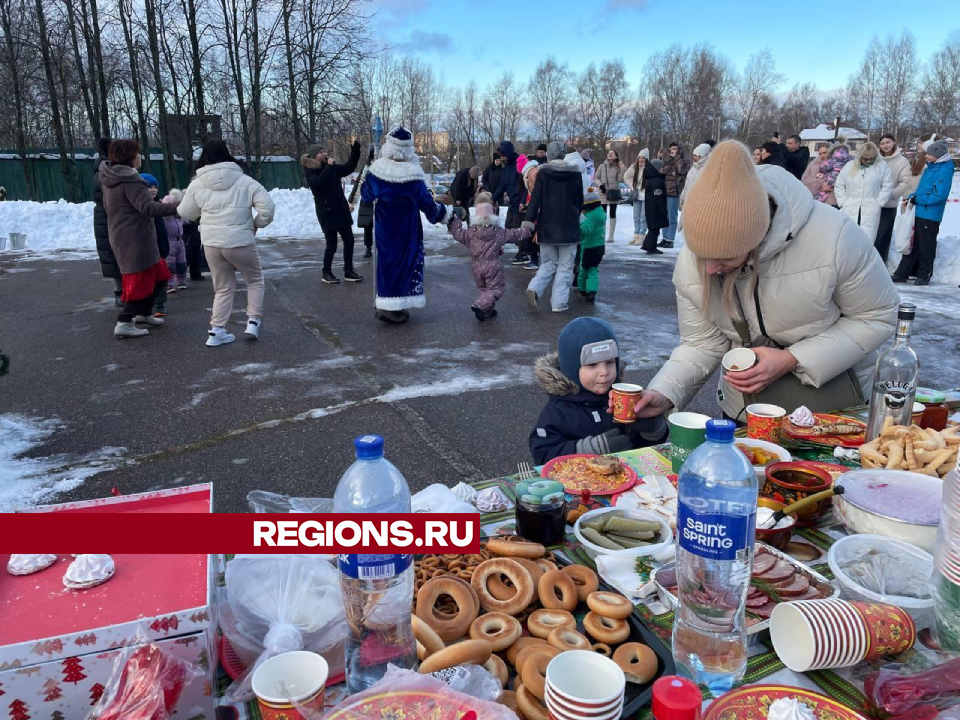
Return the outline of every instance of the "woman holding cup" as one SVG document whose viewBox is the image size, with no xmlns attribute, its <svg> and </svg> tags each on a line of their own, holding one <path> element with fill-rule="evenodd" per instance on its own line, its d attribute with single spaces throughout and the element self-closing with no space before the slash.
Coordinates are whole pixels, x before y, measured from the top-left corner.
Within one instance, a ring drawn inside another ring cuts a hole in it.
<svg viewBox="0 0 960 720">
<path fill-rule="evenodd" d="M 718 403 L 726 416 L 743 421 L 745 406 L 759 401 L 791 408 L 803 405 L 820 412 L 862 403 L 873 373 L 877 350 L 895 331 L 898 296 L 871 241 L 852 219 L 817 203 L 804 186 L 782 168 L 752 165 L 748 149 L 734 140 L 719 144 L 686 201 L 684 227 L 686 243 L 679 256 L 674 275 L 678 304 L 681 342 L 635 405 L 638 417 L 651 417 L 687 405 L 721 364 L 722 357 L 734 347 L 750 347 L 757 361 L 747 368 L 723 371 L 717 391 Z"/>
</svg>

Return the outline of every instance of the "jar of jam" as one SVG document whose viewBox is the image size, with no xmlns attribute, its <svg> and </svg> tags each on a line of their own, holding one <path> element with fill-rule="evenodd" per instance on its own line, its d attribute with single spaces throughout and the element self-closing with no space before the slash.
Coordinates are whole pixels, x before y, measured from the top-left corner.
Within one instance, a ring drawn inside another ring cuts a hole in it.
<svg viewBox="0 0 960 720">
<path fill-rule="evenodd" d="M 920 419 L 920 428 L 929 429 L 940 431 L 946 428 L 950 412 L 946 405 L 941 403 L 937 404 L 927 404 Z"/>
</svg>

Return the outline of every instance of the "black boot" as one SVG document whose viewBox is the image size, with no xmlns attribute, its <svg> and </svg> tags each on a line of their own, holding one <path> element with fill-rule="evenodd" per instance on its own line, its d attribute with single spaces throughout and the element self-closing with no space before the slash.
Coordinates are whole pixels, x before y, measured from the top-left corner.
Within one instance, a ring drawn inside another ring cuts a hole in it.
<svg viewBox="0 0 960 720">
<path fill-rule="evenodd" d="M 363 257 L 364 259 L 368 259 L 373 257 L 372 249 L 368 247 L 367 249 L 366 247 Z"/>
<path fill-rule="evenodd" d="M 322 278 L 322 282 L 326 284 L 339 284 L 340 282 L 339 278 L 334 275 L 331 271 L 323 271 Z"/>
<path fill-rule="evenodd" d="M 486 313 L 482 309 L 475 305 L 472 305 L 470 309 L 474 314 L 477 320 L 481 322 L 486 321 Z"/>
<path fill-rule="evenodd" d="M 586 301 L 591 303 L 595 302 L 596 294 L 595 292 L 590 292 L 586 294 Z"/>
<path fill-rule="evenodd" d="M 662 241 L 658 243 L 658 247 L 661 248 L 673 248 L 674 246 L 674 242 L 669 240 L 662 240 Z"/>
<path fill-rule="evenodd" d="M 344 279 L 348 282 L 361 282 L 363 279 L 363 277 L 356 273 L 354 269 L 344 271 Z"/>
</svg>

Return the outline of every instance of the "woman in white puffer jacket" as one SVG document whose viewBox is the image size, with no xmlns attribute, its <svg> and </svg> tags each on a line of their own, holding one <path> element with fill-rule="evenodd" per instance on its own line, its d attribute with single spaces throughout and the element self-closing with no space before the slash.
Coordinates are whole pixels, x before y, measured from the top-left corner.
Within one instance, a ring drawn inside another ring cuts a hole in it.
<svg viewBox="0 0 960 720">
<path fill-rule="evenodd" d="M 881 209 L 888 201 L 894 189 L 893 177 L 886 162 L 878 161 L 879 151 L 874 143 L 868 142 L 860 147 L 854 159 L 843 168 L 838 176 L 834 191 L 839 208 L 863 228 L 871 242 L 875 242 L 880 222 Z"/>
<path fill-rule="evenodd" d="M 222 140 L 211 140 L 204 145 L 198 164 L 196 175 L 184 194 L 178 213 L 185 220 L 199 219 L 205 255 L 210 268 L 215 291 L 210 329 L 206 344 L 211 347 L 233 342 L 236 338 L 225 329 L 232 313 L 237 271 L 243 275 L 247 288 L 247 324 L 244 335 L 256 340 L 260 328 L 265 287 L 260 260 L 255 244 L 256 230 L 267 226 L 273 221 L 275 205 L 267 190 L 256 181 L 245 174 Z"/>
</svg>

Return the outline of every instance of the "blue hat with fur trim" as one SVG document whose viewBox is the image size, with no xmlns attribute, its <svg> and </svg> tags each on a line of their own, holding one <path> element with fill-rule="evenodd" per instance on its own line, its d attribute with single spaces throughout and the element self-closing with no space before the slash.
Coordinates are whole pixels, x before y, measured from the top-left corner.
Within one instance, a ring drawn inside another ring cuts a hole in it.
<svg viewBox="0 0 960 720">
<path fill-rule="evenodd" d="M 145 181 L 148 187 L 160 187 L 157 178 L 153 175 L 149 173 L 140 173 L 141 176 Z"/>
<path fill-rule="evenodd" d="M 561 372 L 581 387 L 579 379 L 579 371 L 582 366 L 619 358 L 619 352 L 617 336 L 610 324 L 604 320 L 592 317 L 581 317 L 573 320 L 561 331 L 558 341 L 558 355 Z"/>
</svg>

